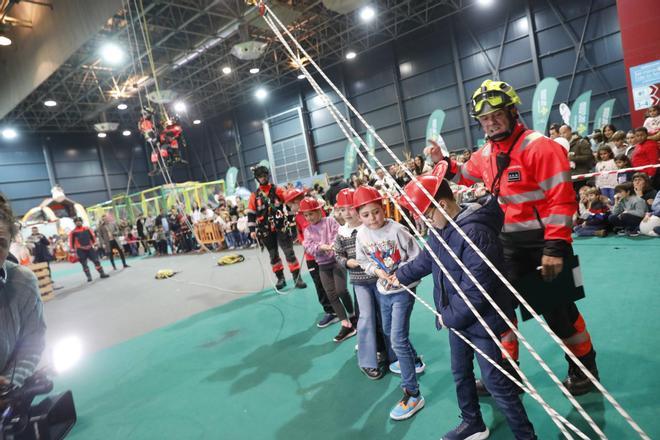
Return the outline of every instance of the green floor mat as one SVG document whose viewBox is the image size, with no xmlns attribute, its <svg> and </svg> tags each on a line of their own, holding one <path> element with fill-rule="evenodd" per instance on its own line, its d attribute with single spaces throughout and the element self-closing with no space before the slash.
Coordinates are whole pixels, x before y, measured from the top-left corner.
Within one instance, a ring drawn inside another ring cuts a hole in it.
<svg viewBox="0 0 660 440">
<path fill-rule="evenodd" d="M 281 297 L 270 291 L 245 297 L 126 342 L 87 358 L 75 370 L 57 378 L 57 390 L 73 389 L 79 419 L 70 439 L 315 439 L 436 439 L 460 422 L 453 381 L 450 373 L 447 331 L 435 331 L 432 315 L 418 303 L 412 317 L 411 339 L 429 367 L 419 380 L 427 406 L 411 420 L 396 423 L 388 418 L 389 411 L 400 397 L 398 377 L 390 374 L 379 381 L 371 381 L 358 370 L 354 349 L 356 338 L 337 344 L 331 341 L 338 329 L 337 325 L 321 330 L 314 326 L 320 311 L 312 285 Z M 579 304 L 595 344 L 603 384 L 654 439 L 660 436 L 657 397 L 660 392 L 659 315 L 660 241 L 613 237 L 578 240 L 574 246 L 581 260 L 587 295 Z M 562 414 L 578 425 L 591 438 L 596 437 L 522 347 L 521 365 L 547 401 Z M 637 438 L 619 414 L 597 393 L 578 398 L 611 440 Z M 567 367 L 560 351 L 534 322 L 525 322 L 520 328 L 561 379 Z M 540 439 L 559 438 L 558 430 L 536 402 L 527 395 L 523 400 Z M 511 439 L 511 433 L 489 397 L 482 401 L 483 416 L 495 439 Z M 431 299 L 430 281 L 426 280 L 418 290 L 424 298 Z"/>
</svg>

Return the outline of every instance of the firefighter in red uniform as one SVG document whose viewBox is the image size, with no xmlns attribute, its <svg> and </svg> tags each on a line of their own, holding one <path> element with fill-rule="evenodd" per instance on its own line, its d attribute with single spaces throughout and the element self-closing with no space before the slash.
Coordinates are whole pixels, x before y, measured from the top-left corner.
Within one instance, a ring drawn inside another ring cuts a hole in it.
<svg viewBox="0 0 660 440">
<path fill-rule="evenodd" d="M 69 233 L 69 240 L 70 252 L 76 254 L 82 266 L 88 282 L 92 281 L 90 270 L 87 264 L 88 259 L 92 261 L 101 278 L 106 278 L 110 277 L 104 271 L 99 261 L 95 247 L 96 242 L 96 238 L 93 232 L 90 228 L 83 226 L 83 220 L 77 216 L 74 220 L 76 227 Z"/>
<path fill-rule="evenodd" d="M 259 187 L 250 195 L 247 212 L 248 216 L 248 225 L 252 238 L 267 248 L 269 253 L 272 270 L 277 278 L 276 289 L 285 288 L 284 268 L 278 250 L 278 243 L 284 254 L 297 288 L 307 288 L 300 275 L 300 265 L 293 249 L 292 233 L 291 226 L 293 222 L 288 217 L 284 210 L 285 190 L 269 182 L 269 171 L 267 167 L 259 165 L 253 168 L 254 175 Z"/>
<path fill-rule="evenodd" d="M 486 80 L 473 94 L 471 102 L 471 114 L 481 125 L 487 137 L 487 143 L 462 166 L 452 162 L 451 167 L 455 182 L 467 185 L 482 181 L 491 193 L 496 194 L 505 217 L 501 238 L 503 243 L 507 277 L 512 283 L 541 266 L 541 275 L 546 281 L 555 278 L 562 270 L 566 257 L 572 255 L 572 217 L 576 210 L 576 197 L 571 183 L 569 162 L 563 147 L 539 133 L 528 129 L 520 122 L 516 105 L 521 102 L 513 87 L 502 81 Z M 597 379 L 598 374 L 593 346 L 583 318 L 574 302 L 568 300 L 566 304 L 551 310 L 540 310 L 549 326 Z M 595 390 L 594 384 L 567 358 L 569 365 L 567 378 L 563 381 L 568 390 L 576 396 Z M 502 343 L 516 360 L 518 353 L 518 341 L 510 330 L 502 336 Z M 479 384 L 482 394 L 488 392 Z"/>
</svg>

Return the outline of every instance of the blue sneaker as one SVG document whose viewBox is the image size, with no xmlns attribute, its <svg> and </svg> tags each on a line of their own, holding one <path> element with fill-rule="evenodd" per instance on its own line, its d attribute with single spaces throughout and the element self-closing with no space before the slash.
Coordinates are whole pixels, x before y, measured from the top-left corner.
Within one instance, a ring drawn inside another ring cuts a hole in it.
<svg viewBox="0 0 660 440">
<path fill-rule="evenodd" d="M 425 400 L 419 391 L 415 397 L 411 395 L 404 389 L 404 396 L 390 412 L 390 417 L 394 420 L 404 420 L 409 418 L 424 407 Z"/>
<path fill-rule="evenodd" d="M 415 370 L 416 374 L 420 374 L 424 372 L 426 366 L 421 357 L 417 357 L 415 361 Z M 392 373 L 400 375 L 401 373 L 399 361 L 395 361 L 389 365 L 389 369 Z"/>
<path fill-rule="evenodd" d="M 339 322 L 339 320 L 336 315 L 332 314 L 326 313 L 321 320 L 317 323 L 317 327 L 322 328 L 328 327 L 330 325 Z"/>
<path fill-rule="evenodd" d="M 457 427 L 444 435 L 441 440 L 483 440 L 488 438 L 490 433 L 482 420 L 471 422 L 471 423 L 464 421 Z"/>
</svg>

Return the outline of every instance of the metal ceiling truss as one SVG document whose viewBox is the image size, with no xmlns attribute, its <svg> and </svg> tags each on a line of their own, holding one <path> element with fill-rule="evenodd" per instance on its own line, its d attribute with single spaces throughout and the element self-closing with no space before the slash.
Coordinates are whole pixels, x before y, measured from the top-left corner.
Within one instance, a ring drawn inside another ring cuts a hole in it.
<svg viewBox="0 0 660 440">
<path fill-rule="evenodd" d="M 138 83 L 143 73 L 151 78 L 151 72 L 138 18 L 146 18 L 160 90 L 172 89 L 188 104 L 190 118 L 208 118 L 253 98 L 254 88 L 259 85 L 275 90 L 297 81 L 298 71 L 293 67 L 285 50 L 269 29 L 264 28 L 255 9 L 242 0 L 144 0 L 144 11 L 138 11 L 139 0 L 126 0 L 132 11 L 120 10 L 99 35 L 90 40 L 4 119 L 36 132 L 59 132 L 90 131 L 94 123 L 106 120 L 133 127 L 140 111 L 134 84 L 139 84 L 143 96 L 154 90 L 154 82 L 148 79 Z M 372 3 L 378 10 L 377 20 L 371 24 L 363 24 L 355 14 L 340 15 L 324 8 L 320 0 L 289 0 L 278 7 L 292 7 L 299 18 L 287 26 L 315 60 L 325 69 L 342 61 L 348 49 L 360 52 L 381 45 L 454 14 L 474 3 L 466 0 L 378 0 Z M 128 62 L 118 68 L 110 68 L 99 61 L 99 46 L 110 38 L 133 52 Z M 247 33 L 250 39 L 268 43 L 265 55 L 256 61 L 242 61 L 230 54 L 231 49 Z M 42 103 L 49 99 L 57 100 L 58 106 L 49 108 Z M 117 111 L 116 104 L 126 102 L 130 108 L 125 111 Z M 116 99 L 110 92 L 120 92 L 123 86 L 126 96 Z M 248 73 L 250 67 L 260 67 L 260 72 L 254 76 Z M 227 76 L 222 73 L 223 66 L 230 66 L 233 72 Z M 209 47 L 204 50 L 197 49 L 205 42 Z M 136 46 L 133 31 L 138 36 Z"/>
</svg>

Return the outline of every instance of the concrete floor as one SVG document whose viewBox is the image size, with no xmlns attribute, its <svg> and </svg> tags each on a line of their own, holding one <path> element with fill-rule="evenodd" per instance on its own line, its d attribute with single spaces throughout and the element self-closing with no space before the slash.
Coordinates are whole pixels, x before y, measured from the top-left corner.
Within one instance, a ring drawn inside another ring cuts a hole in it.
<svg viewBox="0 0 660 440">
<path fill-rule="evenodd" d="M 129 268 L 114 271 L 107 260 L 103 265 L 110 278 L 102 281 L 93 269 L 93 283 L 86 283 L 80 264 L 60 263 L 52 264 L 53 278 L 58 289 L 55 298 L 44 303 L 44 310 L 47 327 L 47 346 L 41 364 L 49 364 L 51 349 L 55 343 L 65 337 L 74 335 L 82 339 L 84 355 L 88 355 L 201 312 L 229 302 L 244 295 L 270 288 L 275 279 L 271 272 L 267 253 L 256 248 L 231 252 L 179 255 L 164 257 L 141 257 L 128 259 Z M 245 256 L 245 262 L 229 266 L 217 266 L 217 258 L 228 253 L 239 253 Z M 172 279 L 157 280 L 153 277 L 159 269 L 171 269 L 179 272 Z M 296 252 L 301 259 L 303 249 L 296 245 Z"/>
</svg>

